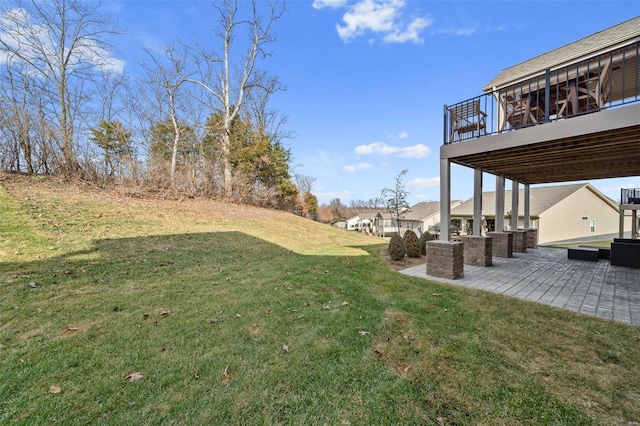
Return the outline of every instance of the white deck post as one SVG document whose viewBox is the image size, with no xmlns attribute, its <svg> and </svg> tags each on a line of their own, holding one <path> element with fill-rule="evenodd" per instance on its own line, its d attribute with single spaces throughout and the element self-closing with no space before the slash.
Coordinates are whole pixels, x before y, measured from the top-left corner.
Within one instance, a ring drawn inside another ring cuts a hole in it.
<svg viewBox="0 0 640 426">
<path fill-rule="evenodd" d="M 621 206 L 619 209 L 619 238 L 624 238 L 624 210 Z"/>
<path fill-rule="evenodd" d="M 523 228 L 525 229 L 529 229 L 531 225 L 530 208 L 530 185 L 528 184 L 524 184 L 524 219 Z"/>
<path fill-rule="evenodd" d="M 450 241 L 450 234 L 449 230 L 450 226 L 450 211 L 451 207 L 450 188 L 450 161 L 447 159 L 441 159 L 440 162 L 440 241 Z"/>
<path fill-rule="evenodd" d="M 482 189 L 483 171 L 479 168 L 474 169 L 474 189 L 473 222 L 473 236 L 481 236 L 482 228 Z"/>
<path fill-rule="evenodd" d="M 495 209 L 495 232 L 504 232 L 504 224 L 505 202 L 505 179 L 504 175 L 496 175 L 496 186 Z"/>
<path fill-rule="evenodd" d="M 511 230 L 518 230 L 519 208 L 519 181 L 515 180 L 512 180 L 512 185 L 511 220 Z"/>
</svg>

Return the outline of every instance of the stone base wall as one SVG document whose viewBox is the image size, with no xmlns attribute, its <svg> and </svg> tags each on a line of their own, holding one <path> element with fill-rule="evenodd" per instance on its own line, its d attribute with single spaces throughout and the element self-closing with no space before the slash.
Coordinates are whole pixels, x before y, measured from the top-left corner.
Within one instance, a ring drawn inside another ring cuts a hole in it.
<svg viewBox="0 0 640 426">
<path fill-rule="evenodd" d="M 509 258 L 513 257 L 513 234 L 510 232 L 490 232 L 486 235 L 493 238 L 493 255 L 497 257 Z"/>
<path fill-rule="evenodd" d="M 510 232 L 514 233 L 513 234 L 513 252 L 521 253 L 525 253 L 527 251 L 527 247 L 528 239 L 526 230 L 514 230 Z"/>
<path fill-rule="evenodd" d="M 464 245 L 464 264 L 478 266 L 492 266 L 492 238 L 483 236 L 462 236 L 461 239 Z"/>
<path fill-rule="evenodd" d="M 527 233 L 527 248 L 537 248 L 538 238 L 538 229 L 528 228 L 530 229 L 526 229 Z"/>
<path fill-rule="evenodd" d="M 464 260 L 464 252 L 463 248 L 464 244 L 461 242 L 452 242 L 434 240 L 427 242 L 426 249 L 426 275 L 431 276 L 449 279 L 458 279 L 464 276 L 463 268 Z"/>
</svg>

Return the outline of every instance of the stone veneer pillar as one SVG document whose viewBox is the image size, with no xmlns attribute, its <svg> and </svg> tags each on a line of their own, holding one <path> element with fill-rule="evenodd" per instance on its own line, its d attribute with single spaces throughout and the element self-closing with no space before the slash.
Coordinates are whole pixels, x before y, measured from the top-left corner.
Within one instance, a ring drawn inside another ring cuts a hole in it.
<svg viewBox="0 0 640 426">
<path fill-rule="evenodd" d="M 486 236 L 470 236 L 462 236 L 461 239 L 464 245 L 464 264 L 478 266 L 492 266 L 492 237 Z"/>
<path fill-rule="evenodd" d="M 513 234 L 510 232 L 488 232 L 487 235 L 493 238 L 493 256 L 500 257 L 509 258 L 513 257 Z"/>
<path fill-rule="evenodd" d="M 527 249 L 527 231 L 518 229 L 519 230 L 512 230 L 513 236 L 513 252 L 522 253 L 526 253 Z"/>
<path fill-rule="evenodd" d="M 533 249 L 537 248 L 538 236 L 538 229 L 531 228 L 527 228 L 529 229 L 526 229 L 527 233 L 527 248 L 533 248 Z"/>
<path fill-rule="evenodd" d="M 458 242 L 434 240 L 427 242 L 426 249 L 426 275 L 431 276 L 449 279 L 456 279 L 464 277 L 464 261 L 463 242 Z"/>
</svg>

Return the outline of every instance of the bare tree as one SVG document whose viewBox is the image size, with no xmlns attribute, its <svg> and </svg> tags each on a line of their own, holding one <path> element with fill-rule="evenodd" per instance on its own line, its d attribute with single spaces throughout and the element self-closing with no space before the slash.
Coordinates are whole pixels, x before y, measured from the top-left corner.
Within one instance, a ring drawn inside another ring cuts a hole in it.
<svg viewBox="0 0 640 426">
<path fill-rule="evenodd" d="M 79 0 L 14 0 L 0 3 L 0 55 L 9 67 L 18 65 L 31 75 L 36 76 L 41 85 L 38 89 L 44 107 L 43 111 L 49 120 L 55 122 L 58 130 L 64 162 L 63 167 L 66 172 L 75 173 L 79 166 L 74 144 L 74 138 L 81 107 L 89 100 L 89 92 L 94 87 L 93 83 L 100 70 L 110 69 L 121 70 L 123 63 L 111 55 L 112 47 L 107 38 L 118 33 L 109 16 L 102 14 L 99 3 Z"/>
<path fill-rule="evenodd" d="M 309 193 L 312 193 L 316 180 L 315 178 L 296 173 L 294 174 L 295 184 L 299 194 L 302 195 Z"/>
<path fill-rule="evenodd" d="M 191 75 L 187 70 L 187 54 L 185 49 L 180 49 L 172 44 L 165 48 L 163 57 L 159 58 L 155 56 L 148 50 L 146 52 L 153 63 L 153 67 L 143 65 L 148 75 L 148 79 L 147 84 L 154 90 L 160 90 L 162 93 L 157 93 L 159 106 L 159 111 L 166 113 L 166 118 L 171 121 L 174 132 L 170 170 L 170 182 L 172 187 L 175 187 L 176 181 L 176 169 L 179 146 L 181 141 L 182 131 L 179 114 L 180 90 L 184 83 L 188 81 Z M 163 116 L 159 121 L 165 118 Z M 165 110 L 165 105 L 168 110 Z"/>
<path fill-rule="evenodd" d="M 198 45 L 194 46 L 195 58 L 199 73 L 199 77 L 187 80 L 200 86 L 214 98 L 217 108 L 222 114 L 219 132 L 223 166 L 224 191 L 227 196 L 232 194 L 233 171 L 230 159 L 232 123 L 244 107 L 249 91 L 254 100 L 260 93 L 267 95 L 281 89 L 277 80 L 267 78 L 265 74 L 258 73 L 256 67 L 259 60 L 269 55 L 266 47 L 276 39 L 271 32 L 273 23 L 283 16 L 285 5 L 278 0 L 269 0 L 265 1 L 251 0 L 251 10 L 248 17 L 239 16 L 238 0 L 224 0 L 222 5 L 215 5 L 219 18 L 216 35 L 222 43 L 222 54 L 207 51 Z M 248 40 L 243 40 L 241 30 L 246 27 Z M 242 41 L 246 46 L 246 51 L 242 55 Z M 261 13 L 261 9 L 266 9 L 265 19 Z"/>
<path fill-rule="evenodd" d="M 410 212 L 410 209 L 407 200 L 408 193 L 405 188 L 401 178 L 408 173 L 408 169 L 406 169 L 401 171 L 395 179 L 395 186 L 392 188 L 385 188 L 381 191 L 382 197 L 386 197 L 386 202 L 387 210 L 395 221 L 397 232 L 400 235 L 400 219 L 404 213 Z"/>
</svg>

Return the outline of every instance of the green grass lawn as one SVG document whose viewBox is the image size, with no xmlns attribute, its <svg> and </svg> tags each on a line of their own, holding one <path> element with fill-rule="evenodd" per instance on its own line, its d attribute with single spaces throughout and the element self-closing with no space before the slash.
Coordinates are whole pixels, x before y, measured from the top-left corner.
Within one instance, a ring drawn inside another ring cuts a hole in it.
<svg viewBox="0 0 640 426">
<path fill-rule="evenodd" d="M 439 284 L 398 274 L 386 265 L 382 240 L 341 231 L 284 213 L 201 200 L 146 200 L 54 180 L 3 175 L 0 183 L 0 424 L 318 424 L 483 424 L 487 425 L 592 424 L 633 424 L 640 419 L 640 329 L 488 293 Z"/>
</svg>

